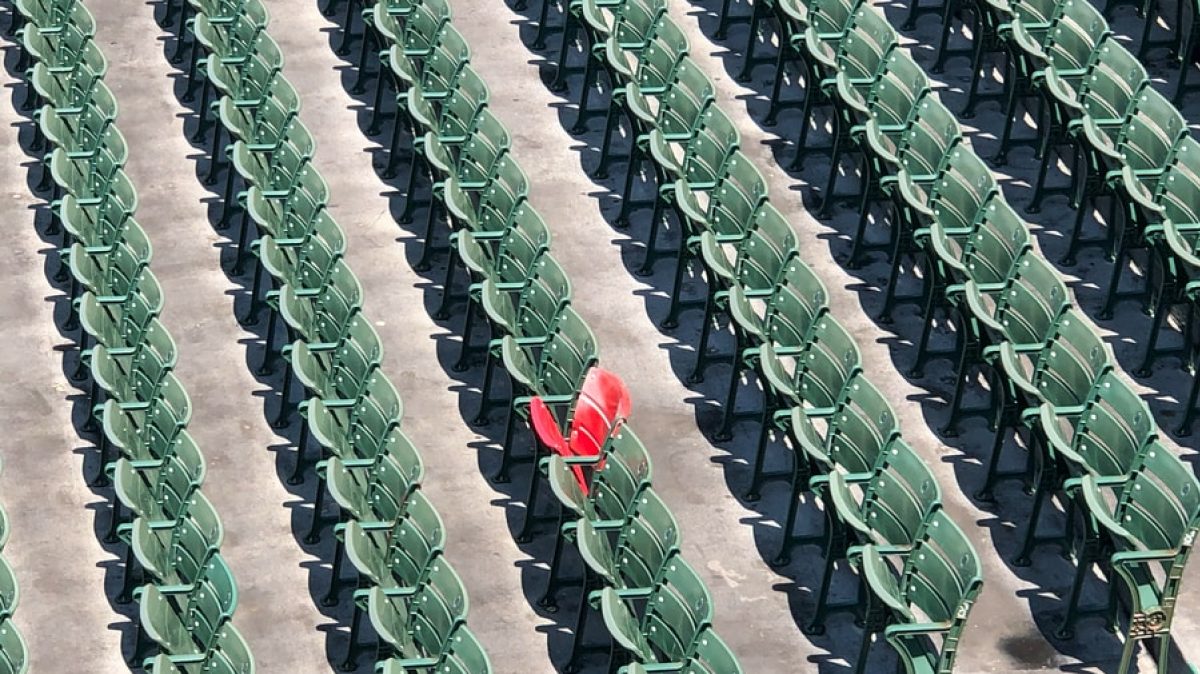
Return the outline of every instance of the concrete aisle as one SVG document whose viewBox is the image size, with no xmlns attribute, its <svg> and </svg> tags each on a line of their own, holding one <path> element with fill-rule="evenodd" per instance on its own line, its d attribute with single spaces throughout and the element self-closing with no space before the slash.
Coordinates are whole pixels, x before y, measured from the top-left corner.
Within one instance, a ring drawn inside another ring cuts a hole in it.
<svg viewBox="0 0 1200 674">
<path fill-rule="evenodd" d="M 164 55 L 163 31 L 155 24 L 156 3 L 95 0 L 88 3 L 98 23 L 97 38 L 111 64 L 106 80 L 122 105 L 118 122 L 131 148 L 127 170 L 141 196 L 138 218 L 156 246 L 152 267 L 162 284 L 167 300 L 162 320 L 177 340 L 181 353 L 177 373 L 189 392 L 196 410 L 190 429 L 207 458 L 208 474 L 204 489 L 222 517 L 227 532 L 222 548 L 238 583 L 239 603 L 234 620 L 255 653 L 259 671 L 312 673 L 332 671 L 326 663 L 326 639 L 335 641 L 330 658 L 340 657 L 344 637 L 328 637 L 317 628 L 328 624 L 307 594 L 324 590 L 329 572 L 315 568 L 314 556 L 299 547 L 292 532 L 308 525 L 308 507 L 286 490 L 276 471 L 280 456 L 291 459 L 291 451 L 274 452 L 270 449 L 284 441 L 272 431 L 263 414 L 263 385 L 256 381 L 247 365 L 246 341 L 253 338 L 234 318 L 233 303 L 237 288 L 221 270 L 223 241 L 210 226 L 202 200 L 209 196 L 194 174 L 193 148 L 186 140 L 184 126 L 187 113 L 173 94 L 174 70 Z M 256 365 L 260 348 L 250 348 L 251 357 Z"/>
<path fill-rule="evenodd" d="M 0 500 L 9 518 L 10 538 L 3 552 L 17 577 L 21 598 L 13 619 L 29 647 L 30 672 L 125 671 L 121 644 L 132 645 L 132 623 L 125 613 L 133 608 L 112 604 L 121 583 L 120 551 L 101 542 L 108 528 L 111 490 L 88 487 L 97 470 L 97 453 L 91 441 L 82 438 L 71 421 L 82 422 L 86 414 L 84 395 L 68 377 L 76 364 L 74 333 L 65 336 L 56 327 L 66 316 L 66 295 L 48 278 L 58 271 L 57 237 L 41 237 L 50 215 L 44 200 L 30 189 L 40 178 L 40 168 L 31 173 L 27 167 L 37 163 L 21 149 L 32 137 L 32 124 L 16 110 L 26 94 L 24 86 L 7 67 L 0 74 L 4 101 L 0 106 L 0 221 L 5 225 L 7 259 L 0 282 L 0 332 L 5 346 L 0 352 L 0 372 L 4 372 L 0 395 L 0 424 L 6 438 L 0 449 L 4 472 L 0 478 Z M 5 63 L 11 67 L 18 56 L 13 42 L 0 38 Z"/>
</svg>

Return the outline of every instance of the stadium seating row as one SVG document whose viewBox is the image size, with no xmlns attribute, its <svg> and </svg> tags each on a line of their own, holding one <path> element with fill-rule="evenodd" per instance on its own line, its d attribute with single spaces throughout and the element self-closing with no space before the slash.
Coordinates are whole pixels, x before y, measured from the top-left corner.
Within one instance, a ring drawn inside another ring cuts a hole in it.
<svg viewBox="0 0 1200 674">
<path fill-rule="evenodd" d="M 102 426 L 99 440 L 101 473 L 94 482 L 100 486 L 112 481 L 115 495 L 107 541 L 127 543 L 124 582 L 117 602 L 139 601 L 138 630 L 131 661 L 137 664 L 146 637 L 157 645 L 158 654 L 141 664 L 155 672 L 207 671 L 253 673 L 254 657 L 232 622 L 239 594 L 231 572 L 220 551 L 223 535 L 221 520 L 201 490 L 205 474 L 204 456 L 188 432 L 192 406 L 186 390 L 172 372 L 179 358 L 177 345 L 159 318 L 165 299 L 150 266 L 153 247 L 136 218 L 137 192 L 123 168 L 130 154 L 117 124 L 118 103 L 104 81 L 108 63 L 95 38 L 95 20 L 81 1 L 67 0 L 16 2 L 22 65 L 27 67 L 28 95 L 23 105 L 36 119 L 34 147 L 46 151 L 40 188 L 52 190 L 50 235 L 62 234 L 61 267 L 54 278 L 71 283 L 72 310 L 66 328 L 80 328 L 79 365 L 72 378 L 82 382 L 90 372 L 90 412 L 85 430 Z M 148 582 L 135 589 L 138 568 Z"/>
<path fill-rule="evenodd" d="M 357 669 L 364 613 L 379 637 L 376 671 L 491 672 L 490 660 L 468 625 L 469 601 L 463 582 L 444 554 L 446 532 L 441 515 L 420 489 L 425 470 L 421 454 L 402 429 L 404 402 L 383 368 L 384 345 L 363 309 L 363 287 L 345 260 L 346 236 L 328 209 L 329 188 L 313 162 L 316 144 L 300 117 L 300 98 L 282 71 L 283 54 L 268 31 L 269 15 L 261 0 L 192 0 L 169 3 L 162 24 L 174 28 L 181 41 L 170 59 L 179 64 L 190 56 L 187 101 L 201 92 L 200 119 L 194 142 L 210 139 L 210 165 L 205 181 L 213 185 L 226 172 L 220 228 L 238 227 L 234 274 L 253 259 L 254 279 L 245 323 L 257 323 L 267 307 L 266 353 L 257 373 L 267 375 L 284 361 L 282 399 L 273 425 L 286 428 L 294 411 L 303 419 L 290 484 L 301 484 L 311 461 L 305 457 L 314 439 L 321 450 L 315 465 L 318 482 L 308 543 L 315 545 L 325 524 L 322 513 L 327 492 L 339 506 L 331 586 L 321 603 L 334 606 L 347 583 L 340 575 L 345 558 L 355 570 L 350 645 L 341 669 Z M 303 384 L 307 399 L 292 403 L 293 380 Z M 286 332 L 285 344 L 277 350 L 275 333 L 281 324 Z"/>
</svg>

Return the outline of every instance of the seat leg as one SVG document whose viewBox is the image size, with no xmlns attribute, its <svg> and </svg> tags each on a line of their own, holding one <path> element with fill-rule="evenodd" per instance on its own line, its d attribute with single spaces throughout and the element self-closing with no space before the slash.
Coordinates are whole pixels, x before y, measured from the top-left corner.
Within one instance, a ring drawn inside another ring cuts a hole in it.
<svg viewBox="0 0 1200 674">
<path fill-rule="evenodd" d="M 741 69 L 735 78 L 738 82 L 745 83 L 751 80 L 753 70 L 756 47 L 760 36 L 762 15 L 767 3 L 755 2 L 752 7 L 746 46 L 743 51 L 743 60 Z"/>
<path fill-rule="evenodd" d="M 496 366 L 495 359 L 490 348 L 486 350 L 485 366 L 485 373 L 484 380 L 481 386 L 481 401 L 479 409 L 475 417 L 471 423 L 476 426 L 486 426 L 489 422 L 488 413 L 491 411 L 491 405 L 490 394 Z"/>
<path fill-rule="evenodd" d="M 1039 146 L 1038 153 L 1040 161 L 1037 177 L 1034 184 L 1033 195 L 1029 205 L 1024 209 L 1028 213 L 1040 213 L 1045 189 L 1045 182 L 1049 168 L 1055 154 L 1051 152 L 1049 134 L 1042 132 Z M 1006 120 L 1006 124 L 1012 123 Z"/>
<path fill-rule="evenodd" d="M 307 448 L 309 433 L 307 419 L 302 416 L 299 439 L 297 443 L 294 468 L 292 474 L 286 482 L 290 485 L 298 485 L 303 483 L 304 479 L 304 453 Z"/>
<path fill-rule="evenodd" d="M 597 57 L 593 54 L 591 49 L 587 49 L 585 53 L 585 67 L 575 123 L 570 127 L 569 132 L 573 135 L 581 135 L 587 131 L 588 107 L 593 90 L 599 86 L 599 74 L 600 68 L 596 65 Z"/>
<path fill-rule="evenodd" d="M 772 404 L 771 394 L 767 392 L 762 413 L 760 427 L 760 433 L 751 474 L 751 482 L 747 491 L 743 496 L 743 500 L 750 502 L 757 502 L 761 497 L 761 486 L 763 478 L 766 449 L 771 438 L 773 423 L 773 417 L 776 405 Z M 785 536 L 790 532 L 785 531 Z"/>
<path fill-rule="evenodd" d="M 1007 428 L 998 420 L 994 436 L 984 484 L 974 495 L 975 499 L 984 502 L 995 502 L 994 485 L 998 477 L 1000 460 L 1007 434 Z"/>
<path fill-rule="evenodd" d="M 741 360 L 742 346 L 739 342 L 734 351 L 731 363 L 731 370 L 722 424 L 719 429 L 713 436 L 714 441 L 723 442 L 732 440 L 732 428 L 736 418 L 736 411 L 737 397 L 743 365 Z"/>
<path fill-rule="evenodd" d="M 652 275 L 654 263 L 657 257 L 657 240 L 665 217 L 663 205 L 667 197 L 659 190 L 654 204 L 650 226 L 650 231 L 646 246 L 645 257 L 641 266 L 636 272 L 637 276 L 647 277 Z"/>
<path fill-rule="evenodd" d="M 680 297 L 684 283 L 684 278 L 693 261 L 693 257 L 687 244 L 687 232 L 681 232 L 681 243 L 670 296 L 668 314 L 659 325 L 664 329 L 671 330 L 679 326 L 678 317 L 682 307 Z"/>
<path fill-rule="evenodd" d="M 503 444 L 503 450 L 501 466 L 493 479 L 494 482 L 503 483 L 510 481 L 510 477 L 508 473 L 513 457 L 513 443 L 518 412 L 514 406 L 510 406 L 507 417 L 505 434 Z"/>
<path fill-rule="evenodd" d="M 363 610 L 356 601 L 354 603 L 353 612 L 347 650 L 347 654 L 345 659 L 339 666 L 342 671 L 351 671 L 357 669 L 357 660 L 360 648 L 359 639 Z"/>
<path fill-rule="evenodd" d="M 608 173 L 612 140 L 615 127 L 619 125 L 621 105 L 618 98 L 621 94 L 615 90 L 610 94 L 611 98 L 605 117 L 604 135 L 600 147 L 600 158 L 598 166 L 592 173 L 592 177 L 599 180 L 608 179 Z"/>
<path fill-rule="evenodd" d="M 524 544 L 530 542 L 537 517 L 536 511 L 541 483 L 541 471 L 539 467 L 539 462 L 542 455 L 539 442 L 535 440 L 535 449 L 526 500 L 526 506 L 523 523 L 521 528 L 515 537 L 515 541 L 519 544 Z"/>
<path fill-rule="evenodd" d="M 834 547 L 837 543 L 836 537 L 831 535 L 826 545 L 822 577 L 817 595 L 817 602 L 813 617 L 801 630 L 806 634 L 816 636 L 825 634 L 829 592 L 832 581 L 832 577 L 839 551 Z M 785 532 L 785 536 L 790 532 Z"/>
<path fill-rule="evenodd" d="M 1180 423 L 1174 430 L 1174 434 L 1179 437 L 1187 437 L 1191 435 L 1192 431 L 1192 426 L 1196 415 L 1198 398 L 1200 398 L 1200 367 L 1193 367 L 1193 382 L 1186 402 L 1183 411 L 1183 417 Z"/>
<path fill-rule="evenodd" d="M 554 613 L 558 611 L 557 595 L 562 555 L 565 547 L 566 533 L 562 530 L 566 515 L 564 510 L 560 510 L 559 523 L 556 532 L 554 550 L 550 562 L 545 591 L 541 597 L 536 602 L 538 606 L 550 613 Z"/>
<path fill-rule="evenodd" d="M 620 228 L 627 227 L 630 223 L 629 218 L 633 209 L 633 201 L 632 197 L 634 177 L 640 174 L 645 155 L 636 135 L 632 140 L 626 167 L 626 173 L 622 192 L 621 207 L 615 220 L 615 225 Z"/>
<path fill-rule="evenodd" d="M 580 668 L 578 661 L 584 649 L 584 635 L 586 630 L 588 614 L 592 609 L 588 600 L 590 594 L 597 584 L 590 569 L 585 565 L 584 572 L 584 578 L 580 595 L 580 602 L 573 629 L 570 656 L 564 668 L 564 672 L 578 672 Z"/>
<path fill-rule="evenodd" d="M 282 381 L 279 407 L 275 418 L 272 422 L 272 427 L 279 429 L 285 428 L 288 424 L 289 414 L 291 410 L 290 393 L 291 383 L 293 379 L 290 369 Z"/>
<path fill-rule="evenodd" d="M 715 320 L 715 306 L 714 290 L 710 287 L 705 299 L 704 314 L 700 338 L 697 345 L 697 352 L 695 364 L 691 373 L 686 379 L 689 384 L 703 383 L 707 366 L 709 342 L 712 330 L 712 325 Z"/>
<path fill-rule="evenodd" d="M 476 301 L 468 297 L 463 326 L 463 333 L 459 359 L 454 364 L 451 369 L 455 372 L 464 372 L 468 370 L 470 366 L 470 358 L 473 348 L 471 344 L 471 340 L 474 328 L 477 305 Z"/>
<path fill-rule="evenodd" d="M 328 607 L 335 606 L 338 602 L 338 595 L 342 586 L 341 570 L 343 562 L 344 552 L 344 541 L 338 538 L 335 542 L 335 550 L 334 555 L 331 561 L 331 572 L 329 589 L 321 600 L 322 605 Z"/>
<path fill-rule="evenodd" d="M 913 378 L 922 378 L 924 374 L 924 367 L 928 360 L 929 343 L 935 322 L 937 292 L 931 288 L 924 305 L 923 315 L 924 319 L 921 333 L 916 351 L 916 357 L 908 375 Z M 934 266 L 931 261 L 929 267 Z M 930 282 L 930 286 L 936 285 Z"/>
<path fill-rule="evenodd" d="M 304 540 L 305 544 L 310 545 L 316 545 L 320 540 L 320 531 L 323 518 L 322 513 L 324 505 L 326 486 L 324 479 L 318 478 L 317 483 L 310 529 Z"/>
<path fill-rule="evenodd" d="M 387 73 L 390 68 L 390 63 L 386 54 L 381 54 L 379 60 L 379 71 L 376 78 L 374 95 L 372 101 L 370 121 L 366 130 L 367 136 L 377 136 L 381 130 L 380 126 L 383 115 L 382 108 L 384 101 L 384 91 L 391 89 L 388 80 Z M 395 122 L 399 124 L 399 114 Z"/>
<path fill-rule="evenodd" d="M 776 59 L 771 93 L 769 99 L 768 113 L 761 124 L 766 127 L 774 127 L 777 123 L 777 116 L 781 106 L 782 86 L 787 76 L 787 60 L 786 56 L 791 47 L 788 32 L 785 28 L 780 34 L 780 44 Z"/>
</svg>

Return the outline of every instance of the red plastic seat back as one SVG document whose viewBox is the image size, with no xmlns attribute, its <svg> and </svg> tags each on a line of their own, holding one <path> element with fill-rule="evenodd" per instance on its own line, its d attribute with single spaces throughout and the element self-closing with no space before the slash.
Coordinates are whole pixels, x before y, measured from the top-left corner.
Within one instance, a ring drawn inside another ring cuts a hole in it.
<svg viewBox="0 0 1200 674">
<path fill-rule="evenodd" d="M 614 374 L 599 367 L 593 367 L 588 371 L 575 406 L 566 438 L 562 435 L 555 416 L 540 399 L 535 397 L 531 403 L 531 420 L 534 430 L 542 444 L 552 452 L 566 456 L 594 457 L 600 455 L 608 439 L 613 436 L 629 416 L 631 409 L 631 397 L 623 381 Z M 587 493 L 591 470 L 602 466 L 602 461 L 595 466 L 573 465 L 572 469 L 582 489 Z"/>
</svg>

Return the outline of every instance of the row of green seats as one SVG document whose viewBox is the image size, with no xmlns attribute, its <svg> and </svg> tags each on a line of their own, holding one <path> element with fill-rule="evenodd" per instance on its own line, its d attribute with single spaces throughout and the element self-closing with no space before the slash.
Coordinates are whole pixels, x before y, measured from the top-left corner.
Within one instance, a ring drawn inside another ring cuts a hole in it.
<svg viewBox="0 0 1200 674">
<path fill-rule="evenodd" d="M 925 323 L 914 371 L 919 373 L 931 354 L 928 344 L 935 308 L 949 311 L 957 327 L 955 348 L 945 353 L 957 362 L 958 379 L 945 434 L 956 434 L 958 422 L 969 413 L 986 416 L 997 431 L 980 500 L 992 500 L 995 481 L 1008 475 L 998 469 L 1007 429 L 1028 428 L 1029 465 L 1015 473 L 1032 484 L 1036 498 L 1017 565 L 1028 565 L 1034 545 L 1047 540 L 1036 533 L 1045 498 L 1061 493 L 1072 522 L 1077 508 L 1086 515 L 1081 538 L 1046 537 L 1065 545 L 1076 544 L 1077 569 L 1060 638 L 1071 637 L 1077 617 L 1090 611 L 1079 607 L 1083 579 L 1099 561 L 1110 570 L 1109 600 L 1097 611 L 1113 621 L 1120 583 L 1126 584 L 1131 608 L 1121 672 L 1128 670 L 1138 640 L 1158 638 L 1165 654 L 1181 575 L 1200 519 L 1194 473 L 1157 441 L 1157 429 L 1146 403 L 1117 374 L 1108 348 L 1072 304 L 1065 284 L 1044 258 L 1034 251 L 1027 224 L 1009 206 L 988 166 L 966 146 L 954 116 L 932 92 L 922 71 L 900 46 L 895 33 L 871 6 L 861 5 L 840 28 L 827 26 L 820 31 L 832 44 L 810 50 L 814 54 L 828 49 L 836 58 L 834 67 L 814 81 L 832 82 L 837 122 L 860 130 L 851 134 L 866 155 L 864 203 L 873 195 L 889 198 L 894 208 L 892 255 L 908 249 L 926 256 Z M 1167 101 L 1141 84 L 1110 109 L 1129 110 L 1128 129 L 1152 130 L 1143 134 L 1127 133 L 1114 143 L 1131 164 L 1122 176 L 1150 180 L 1158 175 L 1139 161 L 1156 153 L 1148 149 L 1176 142 L 1185 128 Z M 1103 53 L 1094 58 L 1124 66 L 1106 71 L 1046 68 L 1035 81 L 1058 82 L 1077 77 L 1110 94 L 1122 87 L 1097 84 L 1104 75 L 1110 83 L 1145 70 L 1100 30 Z M 1041 45 L 1047 54 L 1065 53 L 1066 36 L 1094 33 L 1099 14 L 1086 3 L 1064 2 L 1043 29 L 1056 37 Z M 983 369 L 990 384 L 989 404 L 968 410 L 963 403 L 968 370 Z M 1025 35 L 1020 18 L 1014 20 L 1014 34 Z M 1081 128 L 1097 131 L 1096 121 L 1084 121 Z"/>
<path fill-rule="evenodd" d="M 220 553 L 223 531 L 220 519 L 200 488 L 206 475 L 203 455 L 187 430 L 192 408 L 187 392 L 172 372 L 178 360 L 178 347 L 159 318 L 165 298 L 149 266 L 153 247 L 135 218 L 138 194 L 123 168 L 129 151 L 116 124 L 118 103 L 103 79 L 108 64 L 95 40 L 95 22 L 85 6 L 76 0 L 20 1 L 22 60 L 33 65 L 26 73 L 30 91 L 24 107 L 33 109 L 38 102 L 36 146 L 45 148 L 42 187 L 53 190 L 51 234 L 62 233 L 60 280 L 71 279 L 72 314 L 67 327 L 81 326 L 79 364 L 74 380 L 91 375 L 89 429 L 101 424 L 99 486 L 112 481 L 115 495 L 107 541 L 126 543 L 125 576 L 118 602 L 139 601 L 138 632 L 131 659 L 136 664 L 147 636 L 160 653 L 142 664 L 157 673 L 205 671 L 247 674 L 254 671 L 253 655 L 232 622 L 238 596 L 232 573 Z M 148 582 L 134 589 L 137 568 Z"/>
<path fill-rule="evenodd" d="M 444 319 L 454 301 L 454 277 L 460 264 L 470 273 L 462 354 L 454 369 L 463 371 L 481 351 L 488 362 L 476 424 L 484 425 L 497 405 L 508 408 L 501 463 L 494 480 L 508 482 L 513 465 L 531 458 L 533 464 L 524 522 L 516 537 L 523 542 L 532 536 L 539 488 L 545 474 L 566 512 L 578 513 L 571 526 L 560 527 L 544 607 L 556 609 L 559 563 L 564 543 L 576 540 L 574 523 L 594 523 L 603 534 L 591 540 L 592 550 L 608 549 L 607 564 L 597 562 L 591 578 L 604 580 L 587 586 L 592 601 L 581 601 L 575 647 L 566 668 L 574 669 L 585 649 L 579 638 L 589 610 L 602 609 L 601 593 L 636 588 L 638 592 L 602 602 L 611 637 L 621 646 L 617 662 L 628 661 L 660 671 L 690 671 L 697 666 L 728 674 L 742 671 L 736 659 L 711 628 L 712 603 L 709 591 L 692 567 L 679 557 L 675 521 L 650 486 L 649 457 L 630 429 L 621 425 L 597 440 L 596 455 L 581 460 L 592 467 L 590 480 L 577 480 L 580 463 L 560 464 L 557 454 L 546 460 L 544 447 L 536 446 L 532 456 L 515 452 L 517 422 L 529 420 L 534 399 L 547 408 L 565 436 L 570 430 L 588 374 L 599 361 L 598 343 L 591 329 L 571 305 L 571 282 L 551 252 L 551 230 L 528 200 L 529 179 L 512 154 L 510 133 L 488 108 L 489 89 L 469 63 L 470 48 L 450 20 L 450 7 L 442 0 L 369 2 L 361 11 L 368 27 L 361 49 L 374 44 L 381 60 L 369 133 L 379 133 L 383 93 L 394 87 L 397 117 L 390 142 L 391 154 L 384 176 L 395 176 L 400 138 L 414 138 L 403 222 L 416 215 L 418 177 L 427 174 L 433 186 L 425 228 L 425 249 L 417 269 L 429 269 L 440 211 L 450 224 L 450 253 L 442 303 L 435 315 Z M 641 518 L 650 504 L 670 523 L 654 543 L 638 541 L 658 551 L 643 557 L 640 572 L 613 557 L 615 550 L 632 554 L 631 541 L 609 540 L 627 531 L 645 531 Z M 589 518 L 609 476 L 625 465 L 620 448 L 636 447 L 637 460 L 623 474 L 629 479 L 617 502 L 605 504 L 604 519 Z M 492 399 L 497 364 L 505 370 L 513 387 L 510 398 Z M 477 344 L 472 337 L 481 308 L 491 335 L 486 343 Z M 559 471 L 564 470 L 576 492 L 566 496 Z M 653 597 L 647 608 L 633 599 Z M 357 86 L 363 88 L 364 70 L 360 70 Z M 346 2 L 347 17 L 356 3 Z"/>
<path fill-rule="evenodd" d="M 492 671 L 489 658 L 467 624 L 469 605 L 466 588 L 444 554 L 446 531 L 440 515 L 420 489 L 425 469 L 420 453 L 402 430 L 403 401 L 381 367 L 384 351 L 381 339 L 362 310 L 363 288 L 344 258 L 347 237 L 327 209 L 330 189 L 313 163 L 316 143 L 299 117 L 300 99 L 281 71 L 284 56 L 268 32 L 268 12 L 260 0 L 190 0 L 169 6 L 164 23 L 189 27 L 180 34 L 194 37 L 188 95 L 202 88 L 200 141 L 214 116 L 208 182 L 215 183 L 224 164 L 226 173 L 221 227 L 228 227 L 239 210 L 241 215 L 235 273 L 253 256 L 255 275 L 246 323 L 258 322 L 263 304 L 269 308 L 266 354 L 258 372 L 268 375 L 281 358 L 286 362 L 281 403 L 273 425 L 284 428 L 295 411 L 303 418 L 291 484 L 302 483 L 309 463 L 304 459 L 312 437 L 321 449 L 315 468 L 318 478 L 312 523 L 305 542 L 317 544 L 324 522 L 321 515 L 327 491 L 339 507 L 331 586 L 321 604 L 334 606 L 347 583 L 354 587 L 350 645 L 341 669 L 357 669 L 362 618 L 365 613 L 380 638 L 378 671 L 430 671 L 481 674 Z M 294 379 L 303 385 L 308 398 L 293 405 L 290 390 Z M 281 323 L 287 330 L 287 345 L 275 351 L 275 330 Z M 358 580 L 346 582 L 340 573 L 345 559 L 350 559 Z M 186 48 L 176 51 L 176 60 L 182 63 Z"/>
<path fill-rule="evenodd" d="M 0 507 L 0 674 L 24 674 L 28 669 L 28 649 L 23 636 L 12 620 L 20 599 L 20 587 L 11 564 L 2 554 L 10 533 L 7 512 Z"/>
<path fill-rule="evenodd" d="M 591 109 L 581 100 L 577 130 L 594 114 L 606 117 L 599 174 L 606 174 L 614 158 L 611 141 L 623 114 L 630 123 L 633 138 L 619 221 L 626 222 L 635 207 L 652 206 L 650 239 L 642 272 L 649 273 L 656 258 L 667 253 L 679 258 L 665 328 L 674 326 L 684 305 L 679 297 L 682 276 L 692 263 L 701 261 L 708 287 L 704 325 L 692 380 L 701 380 L 710 361 L 708 341 L 717 311 L 728 312 L 737 340 L 720 439 L 729 439 L 736 417 L 736 401 L 742 372 L 755 371 L 764 383 L 765 401 L 748 500 L 756 500 L 766 478 L 763 459 L 772 433 L 786 433 L 793 449 L 793 469 L 782 476 L 792 483 L 783 547 L 774 563 L 788 564 L 792 544 L 809 543 L 824 546 L 826 562 L 815 615 L 805 631 L 821 633 L 830 610 L 847 609 L 861 613 L 866 625 L 855 667 L 865 672 L 874 635 L 882 631 L 911 672 L 926 667 L 950 671 L 966 619 L 982 587 L 980 562 L 967 536 L 941 509 L 939 486 L 930 469 L 902 439 L 897 416 L 884 395 L 865 376 L 857 343 L 829 311 L 825 286 L 800 259 L 795 231 L 770 201 L 765 179 L 739 148 L 740 137 L 732 121 L 717 104 L 714 83 L 688 55 L 688 43 L 660 0 L 637 0 L 608 3 L 586 0 L 568 5 L 567 25 L 582 24 L 589 61 L 584 73 L 585 92 L 602 72 L 607 74 L 616 92 L 607 108 Z M 828 591 L 834 564 L 846 558 L 858 569 L 866 595 L 843 605 L 828 602 Z M 820 536 L 798 536 L 792 533 L 803 493 L 821 495 L 827 520 Z M 657 197 L 651 205 L 632 202 L 631 177 L 648 160 L 657 177 Z M 682 227 L 681 246 L 670 253 L 655 249 L 657 236 L 671 210 Z"/>
</svg>

